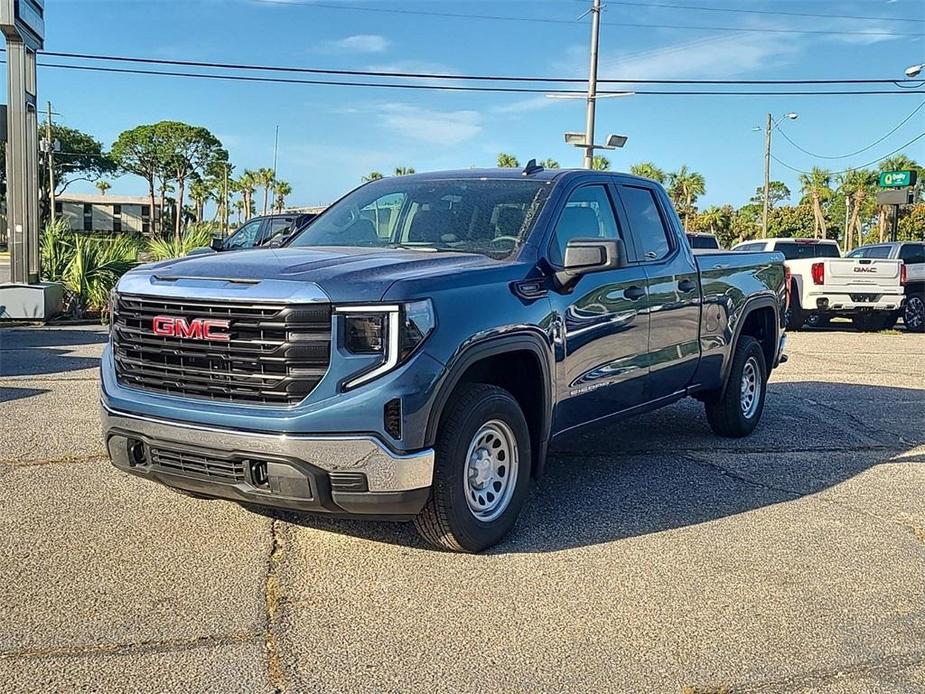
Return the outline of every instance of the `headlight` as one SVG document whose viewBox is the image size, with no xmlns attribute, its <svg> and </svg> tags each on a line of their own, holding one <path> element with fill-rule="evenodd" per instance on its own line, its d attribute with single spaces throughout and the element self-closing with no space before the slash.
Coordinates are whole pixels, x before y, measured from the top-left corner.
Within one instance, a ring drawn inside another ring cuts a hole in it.
<svg viewBox="0 0 925 694">
<path fill-rule="evenodd" d="M 378 363 L 372 368 L 345 383 L 345 388 L 353 388 L 386 373 L 410 356 L 435 328 L 435 317 L 430 299 L 405 304 L 385 305 L 351 306 L 340 307 L 335 310 L 344 316 L 343 347 L 353 355 L 381 355 Z"/>
</svg>

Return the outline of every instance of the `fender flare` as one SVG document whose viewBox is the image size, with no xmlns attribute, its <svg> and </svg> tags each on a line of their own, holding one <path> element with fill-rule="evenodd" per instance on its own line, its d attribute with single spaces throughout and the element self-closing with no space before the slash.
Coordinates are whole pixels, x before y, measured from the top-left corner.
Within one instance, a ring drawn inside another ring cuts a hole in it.
<svg viewBox="0 0 925 694">
<path fill-rule="evenodd" d="M 744 324 L 750 314 L 759 309 L 770 308 L 775 311 L 773 346 L 776 351 L 782 329 L 781 326 L 780 305 L 775 296 L 767 294 L 762 294 L 757 296 L 750 297 L 743 305 L 739 317 L 736 322 L 730 342 L 730 348 L 727 353 L 722 369 L 721 378 L 723 394 L 727 386 L 729 374 Z M 768 364 L 769 372 L 772 365 Z"/>
<path fill-rule="evenodd" d="M 438 426 L 444 410 L 453 392 L 468 369 L 479 361 L 502 354 L 518 351 L 529 351 L 535 355 L 539 363 L 542 381 L 543 402 L 538 441 L 539 445 L 534 457 L 535 464 L 534 477 L 538 477 L 542 472 L 551 435 L 553 400 L 554 362 L 549 345 L 537 332 L 522 331 L 517 333 L 489 338 L 470 344 L 452 358 L 439 385 L 430 410 L 425 435 L 425 446 L 431 446 L 435 444 Z"/>
</svg>

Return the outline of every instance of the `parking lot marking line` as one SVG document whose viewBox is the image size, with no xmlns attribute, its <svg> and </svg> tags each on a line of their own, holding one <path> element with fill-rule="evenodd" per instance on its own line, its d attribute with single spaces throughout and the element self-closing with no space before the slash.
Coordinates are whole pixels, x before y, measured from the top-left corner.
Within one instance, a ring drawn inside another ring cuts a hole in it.
<svg viewBox="0 0 925 694">
<path fill-rule="evenodd" d="M 38 648 L 0 651 L 0 660 L 9 660 L 23 658 L 79 657 L 97 655 L 135 655 L 179 651 L 201 648 L 254 642 L 262 637 L 262 633 L 242 631 L 230 634 L 202 636 L 191 639 L 177 639 L 142 641 L 131 643 L 101 644 L 44 648 Z"/>
</svg>

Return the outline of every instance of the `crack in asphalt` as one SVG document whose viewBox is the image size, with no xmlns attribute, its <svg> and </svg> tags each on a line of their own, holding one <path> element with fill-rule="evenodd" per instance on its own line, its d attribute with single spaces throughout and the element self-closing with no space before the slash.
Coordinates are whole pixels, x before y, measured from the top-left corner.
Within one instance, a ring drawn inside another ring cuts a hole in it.
<svg viewBox="0 0 925 694">
<path fill-rule="evenodd" d="M 273 519 L 270 524 L 271 544 L 270 552 L 267 561 L 267 568 L 264 593 L 265 597 L 265 621 L 263 635 L 264 643 L 267 656 L 267 673 L 270 686 L 276 694 L 281 694 L 284 690 L 285 679 L 279 651 L 278 626 L 278 620 L 282 602 L 280 584 L 278 572 L 286 552 L 281 520 Z"/>
<path fill-rule="evenodd" d="M 19 649 L 0 651 L 0 660 L 8 660 L 26 658 L 77 657 L 97 655 L 123 655 L 128 654 L 137 655 L 153 653 L 182 651 L 208 647 L 239 644 L 258 640 L 262 635 L 258 632 L 250 632 L 246 631 L 221 635 L 210 635 L 187 639 L 152 640 L 122 643 Z"/>
<path fill-rule="evenodd" d="M 0 465 L 7 466 L 11 468 L 24 468 L 47 465 L 68 464 L 88 462 L 95 462 L 107 460 L 105 454 L 91 454 L 93 455 L 71 456 L 66 456 L 61 458 L 19 461 L 17 460 L 0 460 Z"/>
<path fill-rule="evenodd" d="M 808 688 L 841 681 L 848 681 L 858 676 L 878 673 L 887 674 L 905 669 L 925 662 L 925 651 L 907 654 L 891 655 L 868 661 L 862 661 L 830 670 L 815 670 L 784 678 L 739 685 L 730 687 L 729 691 L 736 693 L 783 691 L 804 691 Z"/>
</svg>

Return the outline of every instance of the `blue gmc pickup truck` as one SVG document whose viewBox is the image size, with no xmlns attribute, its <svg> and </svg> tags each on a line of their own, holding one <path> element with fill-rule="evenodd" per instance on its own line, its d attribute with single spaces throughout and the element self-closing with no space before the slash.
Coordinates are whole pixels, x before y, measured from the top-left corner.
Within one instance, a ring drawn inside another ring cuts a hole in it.
<svg viewBox="0 0 925 694">
<path fill-rule="evenodd" d="M 786 291 L 783 257 L 776 253 L 692 252 L 665 190 L 652 181 L 623 174 L 577 170 L 547 170 L 530 164 L 526 169 L 456 171 L 388 178 L 363 185 L 327 209 L 314 223 L 276 248 L 192 257 L 143 266 L 123 276 L 112 296 L 111 338 L 102 362 L 102 428 L 112 463 L 123 470 L 195 496 L 301 511 L 414 521 L 422 536 L 441 548 L 475 553 L 496 543 L 512 528 L 553 439 L 571 430 L 654 409 L 689 395 L 703 401 L 711 428 L 720 436 L 747 436 L 761 418 L 769 373 L 783 358 Z"/>
</svg>

